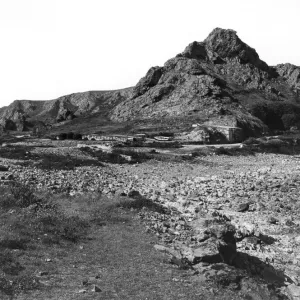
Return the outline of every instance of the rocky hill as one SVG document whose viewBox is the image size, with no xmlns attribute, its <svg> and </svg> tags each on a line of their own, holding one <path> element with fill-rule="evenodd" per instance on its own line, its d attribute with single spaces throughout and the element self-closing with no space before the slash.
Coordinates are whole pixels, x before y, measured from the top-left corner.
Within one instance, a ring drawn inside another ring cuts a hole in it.
<svg viewBox="0 0 300 300">
<path fill-rule="evenodd" d="M 92 91 L 80 93 L 76 93 L 64 96 L 57 99 L 45 101 L 17 100 L 7 107 L 0 108 L 0 124 L 9 130 L 18 130 L 22 131 L 31 127 L 38 121 L 42 121 L 47 124 L 53 124 L 92 114 L 97 113 L 104 117 L 108 114 L 108 112 L 120 102 L 127 98 L 131 90 L 131 88 L 113 91 Z"/>
<path fill-rule="evenodd" d="M 117 105 L 112 114 L 112 120 L 121 121 L 138 118 L 142 119 L 183 117 L 188 118 L 198 117 L 203 119 L 212 120 L 222 125 L 240 126 L 248 130 L 249 134 L 263 130 L 266 125 L 273 129 L 285 129 L 299 122 L 300 112 L 299 106 L 300 96 L 300 68 L 289 64 L 279 65 L 275 67 L 271 67 L 261 60 L 255 50 L 240 40 L 235 31 L 217 28 L 202 42 L 194 42 L 187 46 L 184 51 L 166 62 L 163 67 L 152 67 L 134 88 L 131 97 Z"/>
<path fill-rule="evenodd" d="M 260 59 L 256 51 L 241 40 L 235 31 L 215 28 L 203 42 L 194 42 L 187 46 L 184 51 L 168 61 L 161 67 L 152 67 L 135 87 L 116 91 L 94 91 L 67 95 L 54 100 L 46 101 L 37 101 L 17 100 L 7 107 L 0 109 L 0 123 L 7 129 L 14 129 L 23 130 L 30 127 L 37 121 L 72 125 L 73 121 L 63 122 L 76 118 L 76 124 L 82 119 L 83 128 L 91 116 L 95 122 L 105 119 L 112 124 L 126 122 L 139 122 L 143 123 L 176 125 L 178 129 L 186 127 L 187 123 L 200 122 L 211 122 L 217 125 L 237 126 L 243 128 L 246 136 L 259 135 L 263 132 L 274 129 L 284 130 L 294 126 L 300 126 L 300 67 L 289 64 L 282 64 L 275 66 L 269 66 Z"/>
</svg>

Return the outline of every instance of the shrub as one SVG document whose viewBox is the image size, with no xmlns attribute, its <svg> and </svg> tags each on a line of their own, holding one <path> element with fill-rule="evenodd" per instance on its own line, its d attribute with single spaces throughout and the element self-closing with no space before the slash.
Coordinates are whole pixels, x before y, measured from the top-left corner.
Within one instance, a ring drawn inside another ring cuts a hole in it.
<svg viewBox="0 0 300 300">
<path fill-rule="evenodd" d="M 293 114 L 284 114 L 281 118 L 282 122 L 284 126 L 285 130 L 289 130 L 292 126 L 298 125 L 297 124 L 299 121 L 299 117 L 297 115 Z"/>
<path fill-rule="evenodd" d="M 87 228 L 89 227 L 88 222 L 77 216 L 68 216 L 61 212 L 57 206 L 45 202 L 38 210 L 28 210 L 18 214 L 18 218 L 11 223 L 11 230 L 24 238 L 19 243 L 13 242 L 8 244 L 6 241 L 4 245 L 22 247 L 26 247 L 26 241 L 34 239 L 42 236 L 41 241 L 48 244 L 59 244 L 61 240 L 67 240 L 75 243 L 84 236 L 85 236 Z"/>
<path fill-rule="evenodd" d="M 10 191 L 13 197 L 12 205 L 22 208 L 28 207 L 34 204 L 38 204 L 42 203 L 40 199 L 36 197 L 35 192 L 33 188 L 20 182 L 16 181 L 14 181 L 10 186 Z"/>
<path fill-rule="evenodd" d="M 30 206 L 34 204 L 39 205 L 41 204 L 41 199 L 40 199 L 35 195 L 35 191 L 32 187 L 24 185 L 23 183 L 17 181 L 13 181 L 7 188 L 2 187 L 1 190 L 2 197 L 0 199 L 0 207 L 5 209 L 14 208 L 25 208 Z"/>
<path fill-rule="evenodd" d="M 66 139 L 74 139 L 74 133 L 73 132 L 70 132 L 66 133 Z"/>
<path fill-rule="evenodd" d="M 123 157 L 120 154 L 112 152 L 112 153 L 105 152 L 101 150 L 97 150 L 95 151 L 91 149 L 88 147 L 83 147 L 79 149 L 83 150 L 82 151 L 86 152 L 95 157 L 101 162 L 106 162 L 116 164 L 121 164 L 128 163 L 128 161 Z"/>
<path fill-rule="evenodd" d="M 58 135 L 59 139 L 64 140 L 67 138 L 67 134 L 65 133 L 61 133 Z"/>
<path fill-rule="evenodd" d="M 73 139 L 76 140 L 81 140 L 82 138 L 82 134 L 78 133 L 74 133 Z"/>
<path fill-rule="evenodd" d="M 140 210 L 144 208 L 146 208 L 152 211 L 164 214 L 166 213 L 166 209 L 161 205 L 157 204 L 150 200 L 141 196 L 131 200 L 133 199 L 128 199 L 121 201 L 120 202 L 117 206 L 118 207 L 129 209 L 133 208 L 134 209 Z"/>
<path fill-rule="evenodd" d="M 216 148 L 215 153 L 217 155 L 230 155 L 229 151 L 223 147 L 218 147 L 220 148 Z"/>
<path fill-rule="evenodd" d="M 1 249 L 0 264 L 0 268 L 5 274 L 14 275 L 18 275 L 19 272 L 23 270 L 23 267 L 18 263 L 20 262 L 16 261 L 11 251 L 7 249 Z"/>
</svg>

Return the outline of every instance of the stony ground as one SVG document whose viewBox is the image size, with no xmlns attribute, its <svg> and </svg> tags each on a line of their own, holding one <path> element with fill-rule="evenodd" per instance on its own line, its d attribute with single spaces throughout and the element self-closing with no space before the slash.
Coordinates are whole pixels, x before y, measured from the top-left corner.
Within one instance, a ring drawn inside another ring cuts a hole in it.
<svg viewBox="0 0 300 300">
<path fill-rule="evenodd" d="M 128 195 L 132 197 L 150 199 L 173 212 L 169 215 L 142 211 L 139 215 L 149 230 L 155 232 L 162 242 L 154 247 L 180 267 L 192 268 L 195 273 L 195 280 L 202 282 L 217 277 L 227 278 L 228 284 L 236 284 L 240 286 L 241 299 L 282 299 L 286 296 L 290 299 L 300 299 L 300 204 L 299 199 L 300 157 L 271 154 L 257 154 L 253 156 L 208 156 L 196 159 L 192 162 L 182 163 L 159 162 L 154 160 L 138 164 L 91 166 L 77 167 L 73 170 L 47 170 L 39 168 L 35 163 L 25 164 L 19 160 L 1 159 L 0 164 L 9 167 L 9 171 L 2 171 L 0 175 L 3 183 L 18 178 L 24 183 L 33 184 L 42 189 L 63 190 L 72 195 L 89 191 L 99 191 L 110 197 L 117 195 Z M 75 147 L 45 147 L 32 149 L 33 153 L 53 153 L 67 157 L 92 159 Z M 252 287 L 255 278 L 257 290 Z"/>
</svg>

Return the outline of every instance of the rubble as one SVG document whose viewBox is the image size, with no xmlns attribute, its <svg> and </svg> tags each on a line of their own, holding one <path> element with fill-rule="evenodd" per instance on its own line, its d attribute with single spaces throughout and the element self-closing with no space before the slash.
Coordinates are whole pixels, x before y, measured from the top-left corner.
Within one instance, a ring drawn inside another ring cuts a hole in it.
<svg viewBox="0 0 300 300">
<path fill-rule="evenodd" d="M 237 157 L 221 156 L 207 157 L 192 164 L 149 161 L 141 164 L 90 166 L 77 167 L 73 170 L 45 170 L 33 165 L 20 165 L 18 161 L 2 159 L 2 164 L 9 166 L 9 172 L 2 172 L 3 177 L 11 176 L 25 183 L 34 185 L 39 189 L 46 189 L 56 192 L 67 192 L 71 195 L 97 191 L 109 197 L 124 195 L 135 198 L 143 197 L 165 207 L 168 213 L 148 211 L 143 208 L 138 215 L 145 224 L 146 230 L 155 233 L 162 243 L 154 247 L 168 257 L 169 261 L 181 268 L 192 268 L 203 280 L 218 275 L 213 267 L 222 266 L 222 276 L 234 268 L 235 272 L 244 272 L 242 277 L 253 276 L 278 287 L 292 299 L 297 299 L 297 293 L 300 282 L 299 260 L 300 256 L 300 220 L 298 196 L 299 194 L 300 168 L 295 161 L 296 157 L 271 154 L 258 154 L 254 157 Z M 70 148 L 70 155 L 76 155 Z M 247 209 L 240 209 L 244 204 Z M 243 286 L 239 281 L 238 285 Z"/>
</svg>

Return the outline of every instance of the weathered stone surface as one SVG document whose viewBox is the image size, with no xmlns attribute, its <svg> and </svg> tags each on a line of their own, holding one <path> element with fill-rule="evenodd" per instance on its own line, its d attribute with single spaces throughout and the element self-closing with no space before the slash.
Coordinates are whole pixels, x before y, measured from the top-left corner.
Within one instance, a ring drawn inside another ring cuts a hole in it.
<svg viewBox="0 0 300 300">
<path fill-rule="evenodd" d="M 291 285 L 289 285 L 286 290 L 287 290 L 287 293 L 290 300 L 299 300 L 300 298 L 300 286 L 297 286 L 293 284 Z"/>
<path fill-rule="evenodd" d="M 138 192 L 140 191 L 132 190 L 128 193 L 128 197 L 134 198 L 139 197 L 142 195 Z"/>
<path fill-rule="evenodd" d="M 241 203 L 243 204 L 239 204 L 237 210 L 239 212 L 244 212 L 248 210 L 249 208 L 249 204 L 247 203 Z"/>
<path fill-rule="evenodd" d="M 218 241 L 215 239 L 209 239 L 202 243 L 193 251 L 194 259 L 193 263 L 205 262 L 210 263 L 217 263 L 222 261 L 221 257 L 219 253 L 218 246 Z"/>
<path fill-rule="evenodd" d="M 209 156 L 193 163 L 147 162 L 137 165 L 123 165 L 87 166 L 77 167 L 73 170 L 48 170 L 40 169 L 37 164 L 20 164 L 19 160 L 2 159 L 0 164 L 10 166 L 9 172 L 2 172 L 3 176 L 12 175 L 26 184 L 34 185 L 38 189 L 56 191 L 68 191 L 75 197 L 81 197 L 79 194 L 104 190 L 108 201 L 119 189 L 127 195 L 131 191 L 138 191 L 143 198 L 150 199 L 156 204 L 164 207 L 168 213 L 162 213 L 145 209 L 138 212 L 138 216 L 145 224 L 146 230 L 158 236 L 163 246 L 163 251 L 167 248 L 173 264 L 181 268 L 200 270 L 199 276 L 204 280 L 217 276 L 219 271 L 223 273 L 224 269 L 215 271 L 221 262 L 231 270 L 244 272 L 243 278 L 247 277 L 259 278 L 262 282 L 285 288 L 285 284 L 300 285 L 299 263 L 300 257 L 299 251 L 300 241 L 299 234 L 299 198 L 300 168 L 293 156 L 269 154 L 258 154 L 254 156 Z M 40 147 L 31 150 L 32 154 L 37 153 L 52 153 L 74 157 L 86 158 L 77 147 L 64 148 Z M 243 213 L 237 212 L 236 207 L 241 203 L 249 203 L 249 209 Z M 262 294 L 268 299 L 273 299 L 271 295 L 263 287 Z M 279 221 L 271 224 L 268 220 L 271 215 Z M 255 209 L 257 203 L 265 209 Z M 222 247 L 226 250 L 221 259 Z M 257 290 L 254 298 L 259 299 Z M 243 293 L 247 296 L 246 289 L 242 289 Z M 205 275 L 200 272 L 206 268 Z M 201 280 L 195 274 L 195 280 Z M 259 282 L 252 283 L 261 286 Z"/>
<path fill-rule="evenodd" d="M 162 253 L 171 255 L 179 259 L 181 258 L 181 256 L 180 252 L 165 246 L 161 245 L 154 245 L 154 248 L 158 251 L 162 252 Z"/>
<path fill-rule="evenodd" d="M 92 290 L 92 292 L 96 293 L 101 292 L 102 292 L 101 288 L 96 285 L 93 285 Z"/>
<path fill-rule="evenodd" d="M 17 100 L 12 103 L 7 107 L 0 109 L 0 123 L 6 130 L 17 130 L 22 131 L 32 126 L 37 121 L 43 121 L 47 120 L 47 123 L 53 124 L 52 123 L 64 121 L 72 119 L 74 117 L 79 117 L 82 115 L 90 114 L 101 111 L 101 107 L 104 107 L 109 110 L 117 104 L 130 96 L 133 89 L 129 88 L 127 89 L 112 91 L 93 91 L 80 93 L 76 93 L 60 97 L 58 99 L 45 101 Z"/>
<path fill-rule="evenodd" d="M 50 124 L 57 122 L 68 122 L 75 118 L 79 118 L 96 113 L 100 115 L 99 120 L 103 117 L 108 118 L 113 121 L 129 121 L 139 119 L 150 120 L 159 119 L 162 124 L 171 122 L 181 130 L 192 123 L 206 118 L 213 123 L 226 126 L 235 126 L 243 128 L 245 136 L 258 135 L 268 129 L 288 129 L 297 125 L 300 116 L 299 67 L 288 64 L 282 64 L 275 67 L 271 67 L 261 60 L 255 50 L 242 41 L 234 30 L 215 28 L 203 42 L 193 42 L 186 47 L 184 51 L 168 61 L 161 67 L 152 67 L 134 88 L 125 89 L 114 91 L 93 91 L 63 96 L 55 100 L 43 101 L 17 100 L 7 107 L 0 110 L 0 125 L 9 130 L 17 130 L 21 131 L 32 127 L 34 122 L 47 120 Z"/>
<path fill-rule="evenodd" d="M 241 40 L 234 30 L 227 30 L 216 27 L 203 42 L 194 42 L 188 45 L 184 51 L 166 62 L 164 66 L 151 68 L 145 77 L 141 79 L 134 89 L 133 97 L 127 99 L 116 106 L 111 113 L 111 120 L 119 121 L 138 119 L 160 118 L 160 120 L 167 120 L 174 117 L 182 118 L 189 114 L 189 118 L 197 118 L 200 112 L 213 122 L 222 125 L 243 127 L 246 135 L 258 133 L 265 128 L 264 123 L 271 127 L 286 127 L 287 119 L 290 126 L 296 125 L 300 112 L 300 107 L 296 104 L 288 103 L 285 99 L 294 99 L 295 103 L 300 100 L 298 72 L 300 68 L 288 64 L 280 65 L 275 68 L 269 66 L 260 59 L 256 51 Z M 252 92 L 254 97 L 260 100 L 255 103 L 250 103 Z M 296 118 L 288 118 L 289 111 L 293 111 Z M 278 100 L 284 101 L 284 105 L 279 103 Z"/>
</svg>

